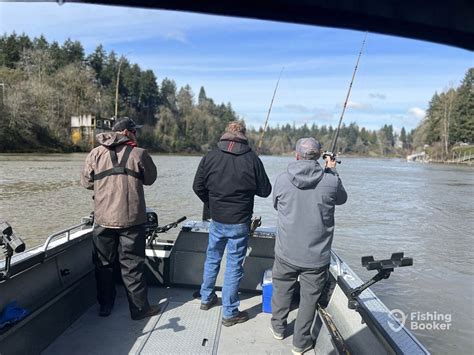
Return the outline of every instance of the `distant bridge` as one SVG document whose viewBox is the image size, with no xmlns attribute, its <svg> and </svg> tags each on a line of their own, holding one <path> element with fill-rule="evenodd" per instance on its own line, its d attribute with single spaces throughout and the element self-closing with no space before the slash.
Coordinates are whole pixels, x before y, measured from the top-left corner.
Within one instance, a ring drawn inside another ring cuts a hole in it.
<svg viewBox="0 0 474 355">
<path fill-rule="evenodd" d="M 429 160 L 429 156 L 424 152 L 420 152 L 422 153 L 417 153 L 409 155 L 406 157 L 407 161 L 412 162 L 417 161 L 421 161 L 426 162 Z"/>
<path fill-rule="evenodd" d="M 465 154 L 456 156 L 453 152 L 453 156 L 451 160 L 438 159 L 431 157 L 424 152 L 419 152 L 421 153 L 417 153 L 409 155 L 406 158 L 408 162 L 415 162 L 415 161 L 427 163 L 431 162 L 432 163 L 456 164 L 466 164 L 464 163 L 471 164 L 474 160 L 474 153 Z"/>
</svg>

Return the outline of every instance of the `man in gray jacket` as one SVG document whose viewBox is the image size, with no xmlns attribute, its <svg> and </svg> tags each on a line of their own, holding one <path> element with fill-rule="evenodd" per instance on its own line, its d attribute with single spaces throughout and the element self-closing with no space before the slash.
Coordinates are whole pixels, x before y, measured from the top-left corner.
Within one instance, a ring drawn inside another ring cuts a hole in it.
<svg viewBox="0 0 474 355">
<path fill-rule="evenodd" d="M 336 161 L 328 157 L 324 168 L 316 161 L 320 158 L 321 144 L 313 138 L 300 138 L 296 145 L 296 161 L 289 164 L 286 172 L 278 176 L 274 185 L 273 199 L 274 207 L 278 212 L 277 235 L 275 249 L 275 259 L 272 272 L 273 286 L 271 331 L 276 339 L 283 340 L 293 293 L 298 277 L 300 282 L 300 302 L 293 335 L 293 354 L 301 354 L 313 348 L 315 343 L 311 336 L 311 326 L 315 317 L 317 303 L 328 277 L 331 245 L 334 231 L 334 217 L 335 205 L 345 204 L 347 198 L 347 194 L 335 169 Z"/>
<path fill-rule="evenodd" d="M 137 147 L 136 131 L 139 127 L 130 118 L 123 118 L 114 123 L 113 132 L 97 134 L 97 140 L 100 145 L 92 150 L 87 157 L 81 176 L 81 184 L 86 188 L 94 191 L 94 211 L 95 225 L 93 233 L 93 256 L 97 286 L 97 296 L 100 307 L 99 315 L 105 317 L 111 314 L 116 294 L 113 274 L 113 268 L 118 256 L 132 319 L 139 320 L 159 313 L 159 306 L 149 306 L 147 295 L 147 287 L 144 274 L 145 262 L 145 231 L 144 224 L 147 220 L 143 185 L 152 185 L 157 177 L 156 167 L 147 151 Z"/>
</svg>

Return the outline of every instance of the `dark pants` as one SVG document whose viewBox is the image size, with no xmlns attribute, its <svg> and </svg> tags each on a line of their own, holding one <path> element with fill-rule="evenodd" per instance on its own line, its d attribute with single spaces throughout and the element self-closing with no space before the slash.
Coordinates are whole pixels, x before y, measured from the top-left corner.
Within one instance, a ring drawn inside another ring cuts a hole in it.
<svg viewBox="0 0 474 355">
<path fill-rule="evenodd" d="M 287 318 L 290 310 L 290 306 L 296 286 L 298 275 L 300 278 L 300 301 L 294 329 L 293 341 L 293 345 L 298 348 L 305 348 L 315 341 L 311 337 L 311 327 L 315 318 L 316 313 L 317 303 L 327 281 L 329 265 L 323 267 L 311 269 L 302 268 L 291 265 L 287 263 L 275 256 L 275 259 L 272 272 L 272 285 L 273 289 L 272 298 L 272 316 L 271 323 L 276 332 L 283 333 L 287 324 Z"/>
<path fill-rule="evenodd" d="M 120 229 L 116 229 L 106 228 L 96 225 L 93 232 L 93 259 L 95 267 L 95 273 L 97 285 L 97 291 L 98 301 L 100 305 L 113 305 L 116 296 L 114 274 L 114 265 L 118 257 L 120 265 L 121 273 L 129 303 L 130 311 L 134 313 L 149 307 L 147 296 L 147 287 L 144 274 L 145 262 L 145 230 L 143 225 L 134 226 Z"/>
</svg>

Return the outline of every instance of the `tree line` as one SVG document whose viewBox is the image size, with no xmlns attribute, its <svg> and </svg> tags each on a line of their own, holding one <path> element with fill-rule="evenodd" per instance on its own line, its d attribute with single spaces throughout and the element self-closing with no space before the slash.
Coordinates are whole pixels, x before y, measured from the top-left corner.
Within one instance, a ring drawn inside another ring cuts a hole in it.
<svg viewBox="0 0 474 355">
<path fill-rule="evenodd" d="M 446 160 L 450 158 L 453 150 L 460 144 L 470 144 L 474 143 L 474 68 L 469 68 L 466 73 L 462 81 L 458 87 L 451 87 L 440 93 L 435 92 L 428 106 L 426 117 L 416 129 L 412 132 L 414 146 L 419 150 L 423 149 L 425 144 L 429 146 L 429 152 L 431 156 L 435 156 L 442 160 Z"/>
<path fill-rule="evenodd" d="M 159 85 L 153 70 L 143 70 L 123 56 L 118 56 L 114 51 L 108 52 L 100 45 L 87 56 L 81 43 L 68 39 L 62 44 L 55 42 L 50 43 L 42 36 L 31 39 L 25 34 L 13 34 L 0 36 L 0 81 L 2 92 L 2 101 L 0 107 L 0 151 L 31 151 L 47 149 L 60 152 L 73 150 L 70 139 L 70 120 L 73 115 L 91 114 L 98 118 L 109 118 L 115 115 L 115 99 L 118 72 L 120 78 L 118 88 L 118 116 L 129 116 L 145 126 L 140 135 L 140 144 L 154 151 L 177 153 L 203 153 L 215 145 L 228 122 L 239 118 L 230 103 L 216 103 L 207 95 L 204 87 L 200 87 L 197 98 L 189 85 L 179 88 L 172 79 L 164 78 Z M 338 142 L 338 149 L 341 153 L 380 156 L 404 155 L 429 137 L 433 142 L 442 137 L 439 117 L 436 124 L 423 122 L 422 126 L 408 134 L 404 128 L 397 134 L 391 125 L 384 125 L 380 130 L 368 130 L 353 123 L 342 126 Z M 293 151 L 297 139 L 303 136 L 313 136 L 320 140 L 325 148 L 329 148 L 335 129 L 330 126 L 306 125 L 298 126 L 287 124 L 268 128 L 262 147 L 263 154 L 284 154 Z M 458 139 L 454 134 L 465 136 L 467 127 L 459 117 L 463 116 L 460 99 L 455 99 L 450 107 L 450 145 Z M 263 128 L 247 130 L 250 144 L 255 146 Z M 441 112 L 445 101 L 438 103 L 439 99 L 432 99 L 434 107 L 428 114 L 431 120 L 435 112 Z M 433 127 L 430 134 L 425 133 L 427 127 Z M 444 100 L 448 93 L 437 95 Z M 467 86 L 463 84 L 464 97 Z"/>
<path fill-rule="evenodd" d="M 206 95 L 203 87 L 200 92 L 198 105 L 193 104 L 193 94 L 189 85 L 178 90 L 174 81 L 165 77 L 159 86 L 152 70 L 143 70 L 123 56 L 118 57 L 114 51 L 107 53 L 101 44 L 87 57 L 80 42 L 68 39 L 62 44 L 55 42 L 50 43 L 42 36 L 32 39 L 25 35 L 12 34 L 0 36 L 0 79 L 2 94 L 0 109 L 0 151 L 25 151 L 43 149 L 66 151 L 73 149 L 70 142 L 70 120 L 73 115 L 91 114 L 98 118 L 109 118 L 115 115 L 115 94 L 118 71 L 120 75 L 118 90 L 118 107 L 119 117 L 128 116 L 145 125 L 142 138 L 144 145 L 157 151 L 170 152 L 201 151 L 211 142 L 215 143 L 228 121 L 238 119 L 230 104 L 216 104 Z"/>
</svg>

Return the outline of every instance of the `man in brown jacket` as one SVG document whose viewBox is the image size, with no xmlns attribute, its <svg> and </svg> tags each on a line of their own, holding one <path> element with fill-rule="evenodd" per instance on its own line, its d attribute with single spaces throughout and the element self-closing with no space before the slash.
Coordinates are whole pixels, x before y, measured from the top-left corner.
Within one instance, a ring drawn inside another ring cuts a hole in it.
<svg viewBox="0 0 474 355">
<path fill-rule="evenodd" d="M 156 167 L 147 151 L 137 147 L 136 132 L 137 126 L 134 121 L 128 118 L 121 118 L 112 128 L 113 132 L 97 134 L 97 141 L 100 145 L 92 150 L 87 157 L 81 176 L 81 185 L 94 191 L 94 209 L 95 225 L 93 233 L 93 256 L 97 286 L 98 301 L 100 305 L 99 315 L 105 317 L 110 315 L 113 307 L 116 293 L 113 275 L 113 267 L 118 255 L 132 319 L 137 320 L 157 314 L 160 307 L 149 305 L 147 297 L 147 287 L 144 275 L 145 259 L 145 233 L 144 224 L 147 219 L 143 185 L 152 185 L 157 177 Z"/>
</svg>

